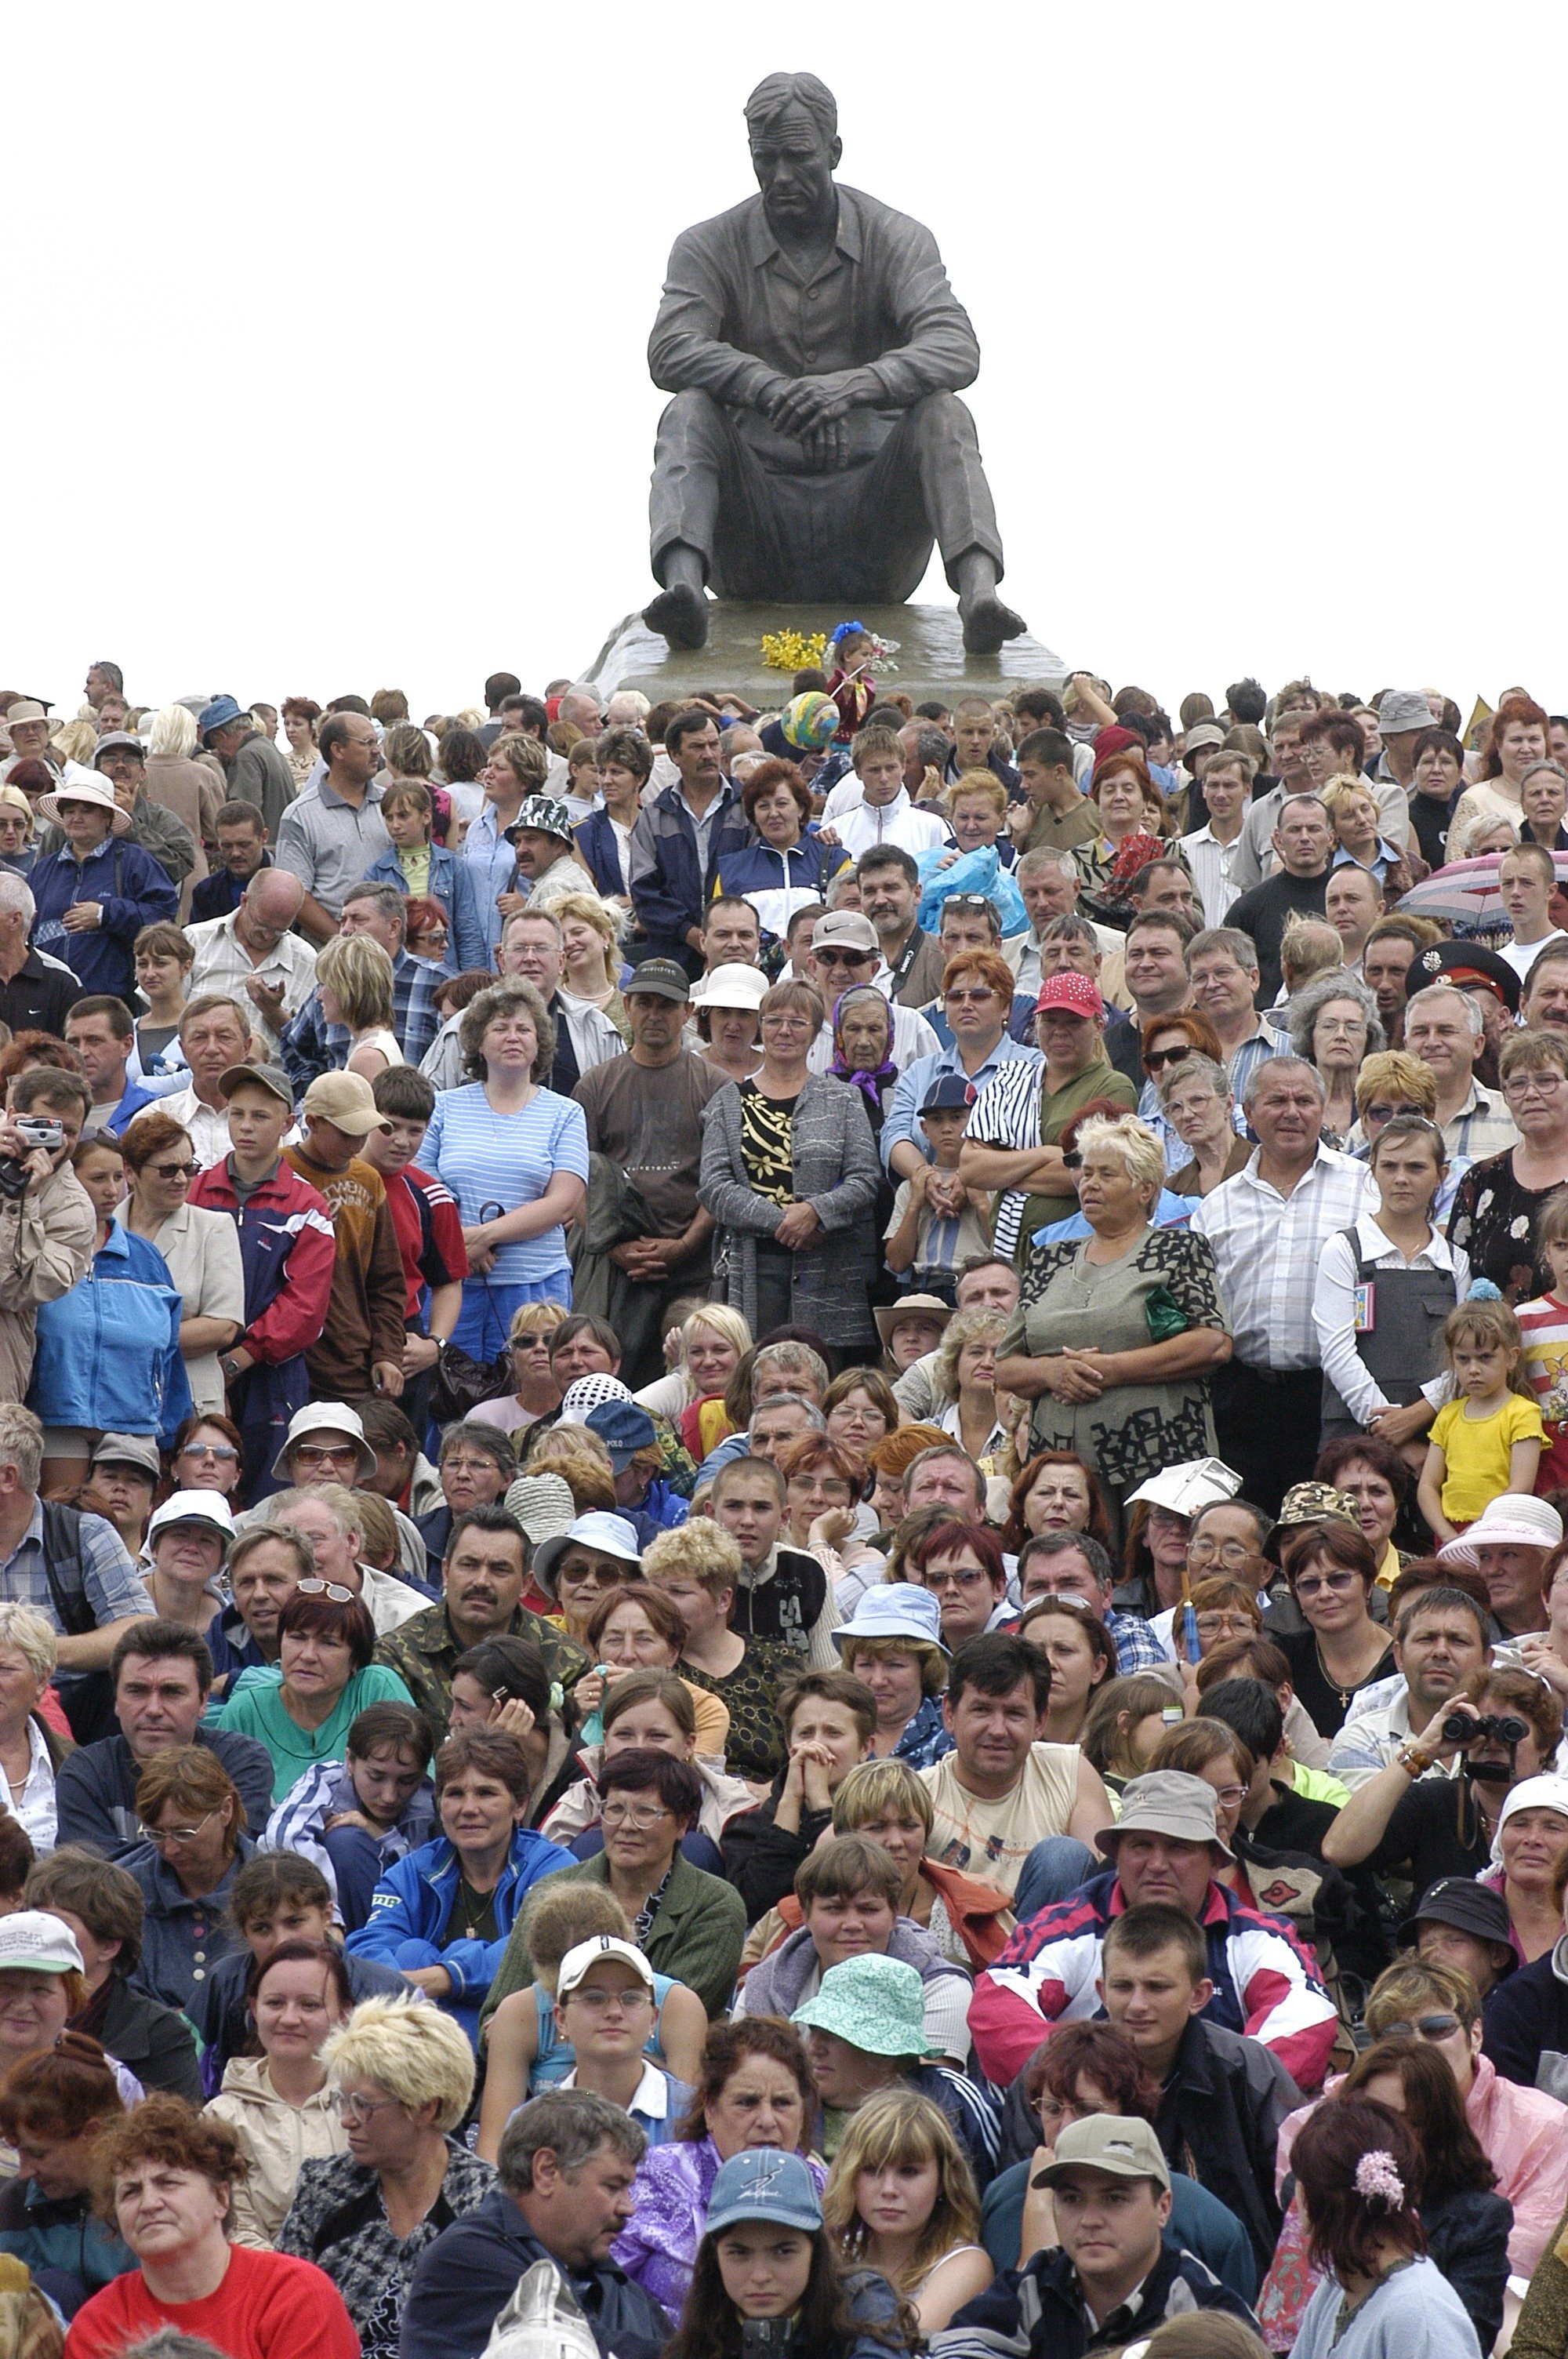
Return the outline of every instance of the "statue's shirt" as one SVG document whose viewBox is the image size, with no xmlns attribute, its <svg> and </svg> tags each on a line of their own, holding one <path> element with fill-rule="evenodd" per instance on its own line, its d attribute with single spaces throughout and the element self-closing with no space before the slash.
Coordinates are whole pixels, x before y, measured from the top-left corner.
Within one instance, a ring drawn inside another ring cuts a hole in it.
<svg viewBox="0 0 1568 2359">
<path fill-rule="evenodd" d="M 784 252 L 769 224 L 760 195 L 682 234 L 673 247 L 666 283 L 649 343 L 649 367 L 655 383 L 671 393 L 695 387 L 727 404 L 754 408 L 777 380 L 860 371 L 871 381 L 864 391 L 877 406 L 903 409 L 926 394 L 957 391 L 975 380 L 979 351 L 969 318 L 950 288 L 935 239 L 925 226 L 859 191 L 840 184 L 835 246 L 821 265 L 803 277 Z"/>
</svg>

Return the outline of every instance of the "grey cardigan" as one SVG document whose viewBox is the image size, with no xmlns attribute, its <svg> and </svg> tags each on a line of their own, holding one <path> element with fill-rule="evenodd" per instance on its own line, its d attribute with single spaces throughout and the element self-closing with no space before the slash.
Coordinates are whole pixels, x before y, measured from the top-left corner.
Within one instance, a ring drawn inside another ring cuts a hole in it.
<svg viewBox="0 0 1568 2359">
<path fill-rule="evenodd" d="M 812 1203 L 826 1234 L 821 1241 L 794 1256 L 791 1322 L 813 1329 L 836 1346 L 863 1343 L 875 1338 L 866 1288 L 875 1271 L 877 1247 L 872 1219 L 880 1167 L 863 1099 L 856 1088 L 826 1076 L 807 1074 L 792 1117 L 794 1193 Z M 774 1234 L 780 1209 L 750 1187 L 741 1149 L 740 1085 L 731 1082 L 715 1094 L 702 1112 L 703 1143 L 698 1196 L 720 1232 L 714 1269 L 725 1279 L 726 1299 L 756 1331 L 756 1240 Z"/>
</svg>

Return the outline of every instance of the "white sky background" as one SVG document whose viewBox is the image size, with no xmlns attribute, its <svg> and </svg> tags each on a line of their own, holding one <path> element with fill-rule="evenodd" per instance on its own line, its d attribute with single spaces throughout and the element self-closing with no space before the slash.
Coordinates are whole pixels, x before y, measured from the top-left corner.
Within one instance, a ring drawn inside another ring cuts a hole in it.
<svg viewBox="0 0 1568 2359">
<path fill-rule="evenodd" d="M 416 714 L 475 701 L 489 669 L 513 668 L 530 688 L 589 665 L 609 626 L 648 595 L 645 488 L 660 397 L 646 378 L 645 344 L 672 237 L 752 190 L 741 107 L 765 71 L 813 66 L 837 92 L 847 179 L 930 223 L 983 349 L 974 406 L 1008 556 L 1007 593 L 1065 659 L 1177 699 L 1252 670 L 1270 687 L 1303 668 L 1332 688 L 1440 684 L 1461 703 L 1522 679 L 1555 711 L 1568 707 L 1557 545 L 1563 491 L 1562 160 L 1553 112 L 1567 48 L 1561 8 L 1280 0 L 1271 7 L 1117 0 L 1061 11 L 1027 0 L 788 13 L 680 0 L 664 9 L 279 0 L 254 8 L 54 0 L 7 27 L 5 500 L 0 532 L 0 682 L 75 706 L 89 658 L 117 658 L 137 701 L 222 688 L 247 699 L 405 687 Z"/>
</svg>

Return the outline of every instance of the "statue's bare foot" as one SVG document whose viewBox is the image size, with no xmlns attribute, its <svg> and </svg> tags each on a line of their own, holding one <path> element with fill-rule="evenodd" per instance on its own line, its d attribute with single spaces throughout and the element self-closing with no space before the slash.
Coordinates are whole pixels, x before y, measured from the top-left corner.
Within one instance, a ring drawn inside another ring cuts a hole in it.
<svg viewBox="0 0 1568 2359">
<path fill-rule="evenodd" d="M 1025 620 L 1003 603 L 994 591 L 988 591 L 968 601 L 960 597 L 958 609 L 963 627 L 963 644 L 968 652 L 995 654 L 1006 641 L 1026 633 Z"/>
<path fill-rule="evenodd" d="M 672 647 L 697 649 L 706 645 L 708 630 L 708 602 L 700 591 L 688 583 L 677 582 L 665 589 L 643 610 L 643 619 L 649 628 L 664 636 Z"/>
</svg>

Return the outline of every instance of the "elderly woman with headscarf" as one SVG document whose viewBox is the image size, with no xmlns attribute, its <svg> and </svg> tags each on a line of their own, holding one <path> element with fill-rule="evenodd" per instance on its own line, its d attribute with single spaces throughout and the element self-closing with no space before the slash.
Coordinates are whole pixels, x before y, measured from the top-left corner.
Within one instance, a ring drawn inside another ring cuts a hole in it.
<svg viewBox="0 0 1568 2359">
<path fill-rule="evenodd" d="M 1293 995 L 1285 1012 L 1293 1053 L 1317 1069 L 1325 1087 L 1322 1137 L 1325 1146 L 1341 1148 L 1357 1121 L 1356 1082 L 1365 1057 L 1386 1048 L 1386 1038 L 1372 991 L 1347 969 L 1340 968 L 1317 975 Z"/>
<path fill-rule="evenodd" d="M 891 1004 L 874 984 L 852 985 L 839 995 L 832 1014 L 833 1055 L 827 1070 L 831 1076 L 860 1090 L 874 1136 L 879 1136 L 898 1072 L 893 1055 L 893 1026 Z"/>
</svg>

